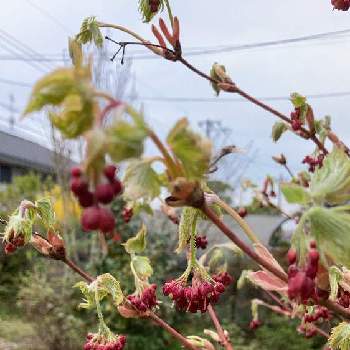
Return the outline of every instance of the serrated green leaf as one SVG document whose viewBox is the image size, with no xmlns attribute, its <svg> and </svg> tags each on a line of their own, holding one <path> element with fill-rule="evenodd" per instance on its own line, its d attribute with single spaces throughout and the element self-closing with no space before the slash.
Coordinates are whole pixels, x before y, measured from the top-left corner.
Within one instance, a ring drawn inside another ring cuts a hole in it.
<svg viewBox="0 0 350 350">
<path fill-rule="evenodd" d="M 306 103 L 306 97 L 303 96 L 298 93 L 292 93 L 291 96 L 291 101 L 294 106 L 294 107 L 299 108 L 305 105 Z"/>
<path fill-rule="evenodd" d="M 331 288 L 329 299 L 334 301 L 337 299 L 339 287 L 339 283 L 342 279 L 342 275 L 343 275 L 341 271 L 338 267 L 334 266 L 331 266 L 328 271 L 329 275 L 330 290 Z"/>
<path fill-rule="evenodd" d="M 130 238 L 125 244 L 123 244 L 126 251 L 130 254 L 141 253 L 146 249 L 147 243 L 146 237 L 147 233 L 147 229 L 145 225 L 143 224 L 141 228 L 135 237 Z"/>
<path fill-rule="evenodd" d="M 350 249 L 350 241 L 349 237 L 350 227 L 350 215 L 347 207 L 338 207 L 329 209 L 320 207 L 313 207 L 304 214 L 306 216 L 310 229 L 310 236 L 315 238 L 317 242 L 317 246 L 322 256 L 327 256 L 328 260 L 331 259 L 334 263 L 341 264 L 349 268 L 350 266 L 350 257 L 349 253 Z"/>
<path fill-rule="evenodd" d="M 178 254 L 182 252 L 186 247 L 191 237 L 191 235 L 195 234 L 196 230 L 196 226 L 198 218 L 198 210 L 194 208 L 190 207 L 184 207 L 182 210 L 179 226 L 178 235 L 179 235 L 178 244 L 176 251 Z"/>
<path fill-rule="evenodd" d="M 147 279 L 153 274 L 153 270 L 148 257 L 144 256 L 133 256 L 131 262 L 132 268 L 135 272 L 139 279 L 143 280 Z"/>
<path fill-rule="evenodd" d="M 100 30 L 96 17 L 92 16 L 84 19 L 81 26 L 80 31 L 77 35 L 76 38 L 79 43 L 84 44 L 94 42 L 97 47 L 102 47 L 103 41 L 103 36 Z"/>
<path fill-rule="evenodd" d="M 237 282 L 237 289 L 239 289 L 243 288 L 246 283 L 247 280 L 249 275 L 252 271 L 253 270 L 243 270 L 241 273 L 241 274 Z"/>
<path fill-rule="evenodd" d="M 340 204 L 350 200 L 350 159 L 341 149 L 335 148 L 325 159 L 322 167 L 317 169 L 311 179 L 310 186 L 310 194 L 315 201 L 319 203 Z"/>
<path fill-rule="evenodd" d="M 107 134 L 107 145 L 109 154 L 114 161 L 117 162 L 132 158 L 138 158 L 142 155 L 144 148 L 143 142 L 147 136 L 147 132 L 146 128 L 142 125 L 135 123 L 129 123 L 125 121 L 118 121 L 108 129 Z"/>
<path fill-rule="evenodd" d="M 81 292 L 84 296 L 83 302 L 78 305 L 79 308 L 88 309 L 92 309 L 95 305 L 95 296 L 94 291 L 90 289 L 88 284 L 85 282 L 82 281 L 77 283 L 72 287 L 77 288 L 79 288 Z"/>
<path fill-rule="evenodd" d="M 151 165 L 152 163 L 152 159 L 144 159 L 142 160 L 137 160 L 129 162 L 127 169 L 126 169 L 123 181 L 124 189 L 124 196 L 125 200 L 129 201 L 134 201 L 142 199 L 149 201 L 159 196 L 160 190 L 161 182 L 158 175 L 154 170 Z"/>
<path fill-rule="evenodd" d="M 55 219 L 55 215 L 51 202 L 52 201 L 48 198 L 44 198 L 37 200 L 35 203 L 35 207 L 37 208 L 37 212 L 44 226 L 48 228 L 54 225 Z"/>
<path fill-rule="evenodd" d="M 350 350 L 350 324 L 346 322 L 342 322 L 335 327 L 331 329 L 331 335 L 328 341 L 328 345 L 330 346 L 332 350 Z"/>
<path fill-rule="evenodd" d="M 296 184 L 290 183 L 282 183 L 280 186 L 282 192 L 284 196 L 288 203 L 305 205 L 311 202 L 311 198 L 308 192 L 302 187 Z"/>
<path fill-rule="evenodd" d="M 281 122 L 277 121 L 279 122 L 275 122 L 272 129 L 272 135 L 271 135 L 274 142 L 277 142 L 280 138 L 284 132 L 288 130 L 288 127 L 286 123 L 285 122 Z"/>
<path fill-rule="evenodd" d="M 210 141 L 193 132 L 189 127 L 188 119 L 184 118 L 179 120 L 170 132 L 167 138 L 167 141 L 173 153 L 182 164 L 187 178 L 190 179 L 202 179 L 208 171 L 212 152 L 212 145 Z"/>
</svg>

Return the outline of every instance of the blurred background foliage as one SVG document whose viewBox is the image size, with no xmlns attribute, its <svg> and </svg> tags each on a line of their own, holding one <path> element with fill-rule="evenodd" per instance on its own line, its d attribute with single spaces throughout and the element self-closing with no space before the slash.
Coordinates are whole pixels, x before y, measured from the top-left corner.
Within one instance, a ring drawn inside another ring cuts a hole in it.
<svg viewBox="0 0 350 350">
<path fill-rule="evenodd" d="M 74 350 L 81 349 L 87 332 L 96 330 L 96 316 L 93 311 L 78 310 L 77 306 L 81 297 L 80 293 L 72 287 L 80 278 L 58 262 L 45 260 L 30 248 L 23 248 L 10 257 L 0 253 L 0 349 L 53 350 Z M 121 199 L 116 200 L 112 207 L 117 219 L 115 236 L 100 238 L 97 234 L 81 232 L 79 225 L 79 210 L 69 194 L 63 191 L 49 178 L 44 180 L 33 174 L 15 178 L 13 183 L 0 193 L 1 217 L 6 218 L 18 205 L 23 198 L 34 200 L 39 196 L 48 195 L 54 197 L 54 204 L 61 222 L 60 229 L 69 248 L 69 254 L 77 263 L 92 274 L 110 273 L 120 280 L 125 293 L 133 292 L 133 281 L 129 267 L 129 258 L 120 244 L 135 234 L 140 227 L 141 221 L 139 217 L 133 219 L 127 225 L 123 222 L 121 212 L 125 204 Z M 293 350 L 322 349 L 325 341 L 318 337 L 308 340 L 296 333 L 297 321 L 288 320 L 264 310 L 260 314 L 264 324 L 255 332 L 250 331 L 248 326 L 251 319 L 250 300 L 255 297 L 261 297 L 270 302 L 269 298 L 261 295 L 259 290 L 247 285 L 238 291 L 233 285 L 216 307 L 223 325 L 230 333 L 235 350 Z M 149 225 L 148 245 L 146 253 L 152 262 L 154 270 L 152 281 L 158 284 L 158 296 L 162 302 L 159 311 L 166 321 L 185 334 L 203 336 L 203 329 L 214 329 L 208 315 L 196 315 L 174 312 L 168 298 L 162 297 L 161 286 L 166 280 L 181 275 L 186 265 L 185 257 L 174 254 L 177 239 L 176 228 L 164 215 L 154 215 L 151 219 L 159 222 Z M 118 316 L 111 304 L 105 303 L 104 307 L 107 322 L 115 332 L 128 335 L 127 350 L 140 350 L 180 349 L 179 344 L 159 328 L 144 320 L 124 319 Z M 243 258 L 235 256 L 228 263 L 229 271 L 237 280 L 242 268 L 249 268 L 249 262 Z M 219 184 L 223 191 L 227 190 L 226 186 Z"/>
</svg>

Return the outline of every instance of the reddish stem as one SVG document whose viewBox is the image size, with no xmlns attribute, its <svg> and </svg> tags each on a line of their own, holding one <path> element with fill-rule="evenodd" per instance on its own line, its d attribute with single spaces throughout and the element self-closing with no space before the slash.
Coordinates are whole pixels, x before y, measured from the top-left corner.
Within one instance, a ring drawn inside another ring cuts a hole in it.
<svg viewBox="0 0 350 350">
<path fill-rule="evenodd" d="M 229 228 L 222 221 L 205 203 L 201 209 L 216 226 L 234 243 L 245 253 L 254 260 L 260 265 L 269 271 L 282 280 L 286 282 L 289 280 L 286 273 L 280 270 L 260 256 L 244 242 Z"/>
<path fill-rule="evenodd" d="M 233 350 L 233 347 L 228 338 L 225 334 L 224 329 L 223 329 L 217 316 L 215 310 L 211 304 L 209 304 L 208 307 L 208 311 L 211 318 L 213 322 L 219 336 L 222 344 L 225 348 L 227 350 Z"/>
<path fill-rule="evenodd" d="M 164 329 L 171 334 L 174 338 L 178 339 L 185 348 L 193 350 L 198 350 L 195 346 L 190 343 L 189 341 L 173 328 L 163 320 L 156 315 L 156 314 L 152 312 L 149 314 L 149 318 L 153 320 L 157 325 Z"/>
<path fill-rule="evenodd" d="M 62 260 L 65 264 L 69 266 L 72 270 L 76 272 L 80 275 L 87 281 L 90 283 L 94 281 L 96 279 L 94 278 L 84 271 L 74 263 L 71 259 L 67 258 L 63 259 L 65 260 Z"/>
</svg>

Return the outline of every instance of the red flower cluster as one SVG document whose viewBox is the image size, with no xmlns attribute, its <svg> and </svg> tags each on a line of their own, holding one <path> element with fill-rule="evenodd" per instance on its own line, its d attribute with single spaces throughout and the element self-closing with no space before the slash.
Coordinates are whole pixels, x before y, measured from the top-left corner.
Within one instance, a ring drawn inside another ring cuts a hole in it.
<svg viewBox="0 0 350 350">
<path fill-rule="evenodd" d="M 308 164 L 309 166 L 309 171 L 313 173 L 316 169 L 317 166 L 322 167 L 324 158 L 324 154 L 320 154 L 316 157 L 311 156 L 307 156 L 303 159 L 302 163 L 304 164 Z"/>
<path fill-rule="evenodd" d="M 84 209 L 81 219 L 81 224 L 84 231 L 100 230 L 104 233 L 112 232 L 114 230 L 115 220 L 113 213 L 108 209 L 100 206 L 99 204 L 109 204 L 117 196 L 122 192 L 122 184 L 116 177 L 116 167 L 113 165 L 105 166 L 104 173 L 107 183 L 102 183 L 97 185 L 94 192 L 90 192 L 88 183 L 84 178 L 80 168 L 76 167 L 71 170 L 71 174 L 72 178 L 71 183 L 71 190 L 78 199 L 80 204 Z"/>
<path fill-rule="evenodd" d="M 259 328 L 262 324 L 263 323 L 259 320 L 252 320 L 249 325 L 249 327 L 251 330 L 255 330 Z"/>
<path fill-rule="evenodd" d="M 113 341 L 108 341 L 102 337 L 101 336 L 89 333 L 87 336 L 86 340 L 87 340 L 83 348 L 85 350 L 123 350 L 125 346 L 126 342 L 126 336 L 122 335 L 118 336 L 118 338 Z"/>
<path fill-rule="evenodd" d="M 350 7 L 350 0 L 332 0 L 331 2 L 334 8 L 335 9 L 343 11 L 348 11 Z"/>
<path fill-rule="evenodd" d="M 316 243 L 312 242 L 310 245 L 310 250 L 308 256 L 308 260 L 306 266 L 302 269 L 298 268 L 296 264 L 296 254 L 294 250 L 288 251 L 288 259 L 290 265 L 288 271 L 288 295 L 291 300 L 297 300 L 301 302 L 306 304 L 309 299 L 316 296 L 315 284 L 315 280 L 318 268 L 319 257 L 319 253 L 316 249 Z"/>
<path fill-rule="evenodd" d="M 317 322 L 319 319 L 328 320 L 331 318 L 329 311 L 327 308 L 319 306 L 314 313 L 310 314 L 306 314 L 304 317 L 304 322 L 306 323 L 310 323 Z"/>
<path fill-rule="evenodd" d="M 143 290 L 142 294 L 138 296 L 136 295 L 129 295 L 127 298 L 136 309 L 141 312 L 145 312 L 154 308 L 157 304 L 156 292 L 157 286 L 156 284 L 152 284 L 151 286 Z"/>
<path fill-rule="evenodd" d="M 299 333 L 304 334 L 304 335 L 306 338 L 310 338 L 314 337 L 317 333 L 316 329 L 314 328 L 307 327 L 305 324 L 303 324 L 299 326 L 297 330 L 298 330 Z"/>
<path fill-rule="evenodd" d="M 292 112 L 290 116 L 291 118 L 291 125 L 293 130 L 296 131 L 300 130 L 303 124 L 300 118 L 300 113 L 301 111 L 299 107 L 296 107 L 294 111 Z"/>
<path fill-rule="evenodd" d="M 338 298 L 337 300 L 339 304 L 345 308 L 349 308 L 350 306 L 350 293 L 341 288 L 339 288 L 338 294 Z"/>
<path fill-rule="evenodd" d="M 219 282 L 223 284 L 226 287 L 233 283 L 233 277 L 227 272 L 222 272 L 218 274 L 217 274 L 212 277 L 215 282 Z"/>
<path fill-rule="evenodd" d="M 125 223 L 129 223 L 131 219 L 133 216 L 133 209 L 131 208 L 124 207 L 126 208 L 123 208 L 122 212 L 122 216 Z"/>
<path fill-rule="evenodd" d="M 206 236 L 197 236 L 195 242 L 197 248 L 206 249 L 208 244 L 208 241 Z"/>
<path fill-rule="evenodd" d="M 185 286 L 184 282 L 180 280 L 172 280 L 164 284 L 163 289 L 164 296 L 169 296 L 175 303 L 178 310 L 187 311 L 194 313 L 198 311 L 205 313 L 209 304 L 212 303 L 214 304 L 218 302 L 220 296 L 225 290 L 225 284 L 221 282 L 216 282 L 214 278 L 214 284 L 196 278 L 192 278 L 192 286 Z M 232 278 L 223 277 L 224 282 L 232 281 Z M 216 278 L 220 279 L 217 275 Z"/>
<path fill-rule="evenodd" d="M 6 242 L 4 248 L 5 254 L 10 254 L 14 253 L 17 249 L 18 248 L 23 247 L 25 243 L 23 235 L 19 235 L 16 237 L 10 238 L 9 242 Z"/>
<path fill-rule="evenodd" d="M 161 5 L 160 0 L 149 0 L 149 5 L 152 13 L 154 13 L 158 12 L 160 5 Z"/>
</svg>

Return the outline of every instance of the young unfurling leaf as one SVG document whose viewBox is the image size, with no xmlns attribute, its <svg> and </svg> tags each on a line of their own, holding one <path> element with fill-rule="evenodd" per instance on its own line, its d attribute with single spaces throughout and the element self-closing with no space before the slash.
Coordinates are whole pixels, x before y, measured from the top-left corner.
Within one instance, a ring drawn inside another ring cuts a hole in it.
<svg viewBox="0 0 350 350">
<path fill-rule="evenodd" d="M 199 213 L 197 209 L 190 207 L 184 207 L 182 211 L 181 217 L 179 225 L 179 237 L 178 246 L 176 250 L 177 254 L 183 251 L 187 245 L 189 240 L 190 240 L 192 234 L 195 234 L 195 231 L 198 217 Z"/>
<path fill-rule="evenodd" d="M 212 144 L 209 140 L 193 132 L 189 127 L 188 119 L 184 118 L 179 120 L 170 132 L 167 138 L 167 141 L 173 153 L 181 163 L 184 169 L 187 179 L 202 179 L 208 170 L 212 152 Z"/>
<path fill-rule="evenodd" d="M 137 278 L 141 280 L 145 280 L 149 278 L 153 273 L 153 270 L 148 257 L 144 256 L 133 256 L 131 262 L 132 268 L 136 274 Z"/>
<path fill-rule="evenodd" d="M 274 142 L 277 142 L 280 138 L 284 132 L 288 130 L 288 127 L 286 123 L 278 121 L 279 122 L 275 122 L 272 129 L 272 138 Z"/>
<path fill-rule="evenodd" d="M 299 108 L 305 105 L 306 103 L 306 97 L 303 96 L 298 93 L 292 93 L 291 96 L 291 101 L 294 106 L 294 107 Z"/>
<path fill-rule="evenodd" d="M 147 23 L 151 21 L 154 16 L 158 13 L 163 10 L 164 6 L 164 0 L 139 0 L 139 10 L 142 15 L 143 18 L 143 22 Z"/>
<path fill-rule="evenodd" d="M 35 203 L 35 207 L 37 208 L 37 212 L 44 226 L 48 228 L 52 227 L 54 224 L 55 219 L 55 215 L 51 202 L 49 198 L 44 198 L 37 200 Z"/>
<path fill-rule="evenodd" d="M 124 198 L 128 201 L 134 201 L 142 199 L 151 200 L 160 195 L 160 188 L 161 182 L 159 176 L 153 169 L 151 165 L 153 159 L 143 159 L 129 162 L 123 181 L 124 187 Z"/>
<path fill-rule="evenodd" d="M 332 350 L 350 350 L 350 324 L 346 322 L 342 322 L 335 327 L 331 330 L 331 335 L 328 341 L 328 343 Z"/>
<path fill-rule="evenodd" d="M 94 42 L 97 47 L 101 47 L 103 43 L 103 36 L 100 30 L 96 17 L 92 16 L 84 19 L 82 23 L 80 31 L 77 35 L 76 37 L 77 41 L 83 44 Z"/>
<path fill-rule="evenodd" d="M 130 254 L 141 253 L 146 249 L 147 241 L 146 242 L 147 229 L 145 225 L 144 224 L 135 237 L 130 238 L 124 245 L 126 251 Z"/>
</svg>

